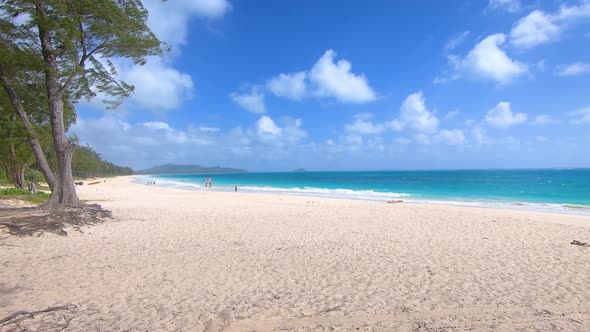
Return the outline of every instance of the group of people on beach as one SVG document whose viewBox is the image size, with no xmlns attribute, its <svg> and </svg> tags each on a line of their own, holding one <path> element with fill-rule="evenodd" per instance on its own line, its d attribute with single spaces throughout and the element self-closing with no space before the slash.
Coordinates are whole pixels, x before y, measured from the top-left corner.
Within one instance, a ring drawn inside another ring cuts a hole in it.
<svg viewBox="0 0 590 332">
<path fill-rule="evenodd" d="M 210 178 L 205 178 L 205 188 L 212 188 L 212 178 L 208 177 Z M 238 190 L 237 184 L 234 189 L 235 192 L 239 191 Z"/>
</svg>

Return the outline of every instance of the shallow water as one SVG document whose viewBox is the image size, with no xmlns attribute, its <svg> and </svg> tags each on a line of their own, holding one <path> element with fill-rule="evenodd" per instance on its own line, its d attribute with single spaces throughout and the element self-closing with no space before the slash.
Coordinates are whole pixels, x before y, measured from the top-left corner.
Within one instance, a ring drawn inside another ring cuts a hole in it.
<svg viewBox="0 0 590 332">
<path fill-rule="evenodd" d="M 328 197 L 380 200 L 401 199 L 408 201 L 414 201 L 465 205 L 531 209 L 590 214 L 590 169 L 522 169 L 518 170 L 454 170 L 422 171 L 363 171 L 341 172 L 284 172 L 221 174 L 192 174 L 158 175 L 150 176 L 160 185 L 187 188 L 204 189 L 205 178 L 212 177 L 214 190 L 233 191 L 236 185 L 240 191 L 281 193 Z M 140 182 L 145 181 L 144 177 L 139 179 Z"/>
</svg>

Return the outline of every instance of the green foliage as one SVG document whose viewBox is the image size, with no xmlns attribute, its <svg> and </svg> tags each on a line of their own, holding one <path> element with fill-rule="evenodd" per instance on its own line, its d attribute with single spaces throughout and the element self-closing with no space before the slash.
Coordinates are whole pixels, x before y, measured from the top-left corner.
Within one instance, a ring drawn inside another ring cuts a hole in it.
<svg viewBox="0 0 590 332">
<path fill-rule="evenodd" d="M 44 178 L 42 173 L 36 169 L 28 168 L 25 173 L 25 180 L 28 182 L 32 182 L 36 183 L 45 182 L 45 178 Z"/>
<path fill-rule="evenodd" d="M 132 175 L 133 171 L 131 168 L 118 166 L 104 160 L 89 146 L 79 148 L 74 152 L 72 164 L 73 175 L 78 178 L 97 177 L 127 175 Z"/>
<path fill-rule="evenodd" d="M 51 40 L 48 48 L 57 61 L 57 76 L 69 99 L 74 103 L 83 98 L 90 99 L 99 94 L 107 97 L 106 104 L 115 107 L 133 92 L 134 87 L 117 79 L 117 71 L 111 59 L 128 59 L 137 64 L 145 64 L 147 57 L 163 54 L 162 45 L 147 25 L 148 13 L 140 0 L 78 0 L 74 1 L 54 0 L 47 0 L 35 2 L 28 0 L 1 0 L 5 15 L 0 15 L 0 33 L 9 37 L 4 42 L 15 56 L 17 52 L 20 59 L 1 60 L 7 64 L 32 69 L 34 73 L 42 74 L 45 67 L 39 40 L 39 30 L 49 32 Z M 21 25 L 16 24 L 12 18 L 18 15 L 28 15 L 29 21 Z"/>
<path fill-rule="evenodd" d="M 49 194 L 42 192 L 38 192 L 35 194 L 30 193 L 29 191 L 13 188 L 6 189 L 0 189 L 0 199 L 15 199 L 22 200 L 33 203 L 38 204 L 44 203 L 50 196 Z"/>
</svg>

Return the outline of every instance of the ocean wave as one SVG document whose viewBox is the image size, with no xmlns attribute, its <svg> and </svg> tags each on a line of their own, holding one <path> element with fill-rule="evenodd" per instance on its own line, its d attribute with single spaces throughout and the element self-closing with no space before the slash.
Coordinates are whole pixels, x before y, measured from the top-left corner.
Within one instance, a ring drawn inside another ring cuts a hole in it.
<svg viewBox="0 0 590 332">
<path fill-rule="evenodd" d="M 239 186 L 240 191 L 258 192 L 279 193 L 326 197 L 341 198 L 366 199 L 367 200 L 385 200 L 389 199 L 410 197 L 411 194 L 391 192 L 379 192 L 371 190 L 361 190 L 339 189 L 317 188 L 314 187 L 294 188 L 260 187 L 256 186 Z"/>
</svg>

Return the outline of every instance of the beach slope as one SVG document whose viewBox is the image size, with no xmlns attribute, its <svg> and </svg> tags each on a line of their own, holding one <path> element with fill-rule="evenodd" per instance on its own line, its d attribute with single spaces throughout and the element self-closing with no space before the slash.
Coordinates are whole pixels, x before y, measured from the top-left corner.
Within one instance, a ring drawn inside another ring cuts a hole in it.
<svg viewBox="0 0 590 332">
<path fill-rule="evenodd" d="M 78 187 L 81 198 L 99 203 L 113 212 L 115 220 L 85 229 L 83 234 L 73 231 L 66 237 L 47 235 L 40 237 L 16 238 L 1 234 L 0 247 L 0 319 L 18 310 L 38 310 L 57 305 L 74 304 L 74 309 L 41 314 L 18 323 L 32 330 L 52 324 L 66 331 L 166 330 L 171 331 L 247 331 L 366 330 L 370 331 L 413 330 L 551 330 L 590 331 L 590 248 L 571 244 L 572 240 L 590 242 L 590 217 L 420 204 L 398 204 L 295 196 L 182 190 L 136 184 L 129 178 L 115 178 L 99 185 Z M 7 324 L 1 330 L 19 330 L 15 324 Z"/>
</svg>

